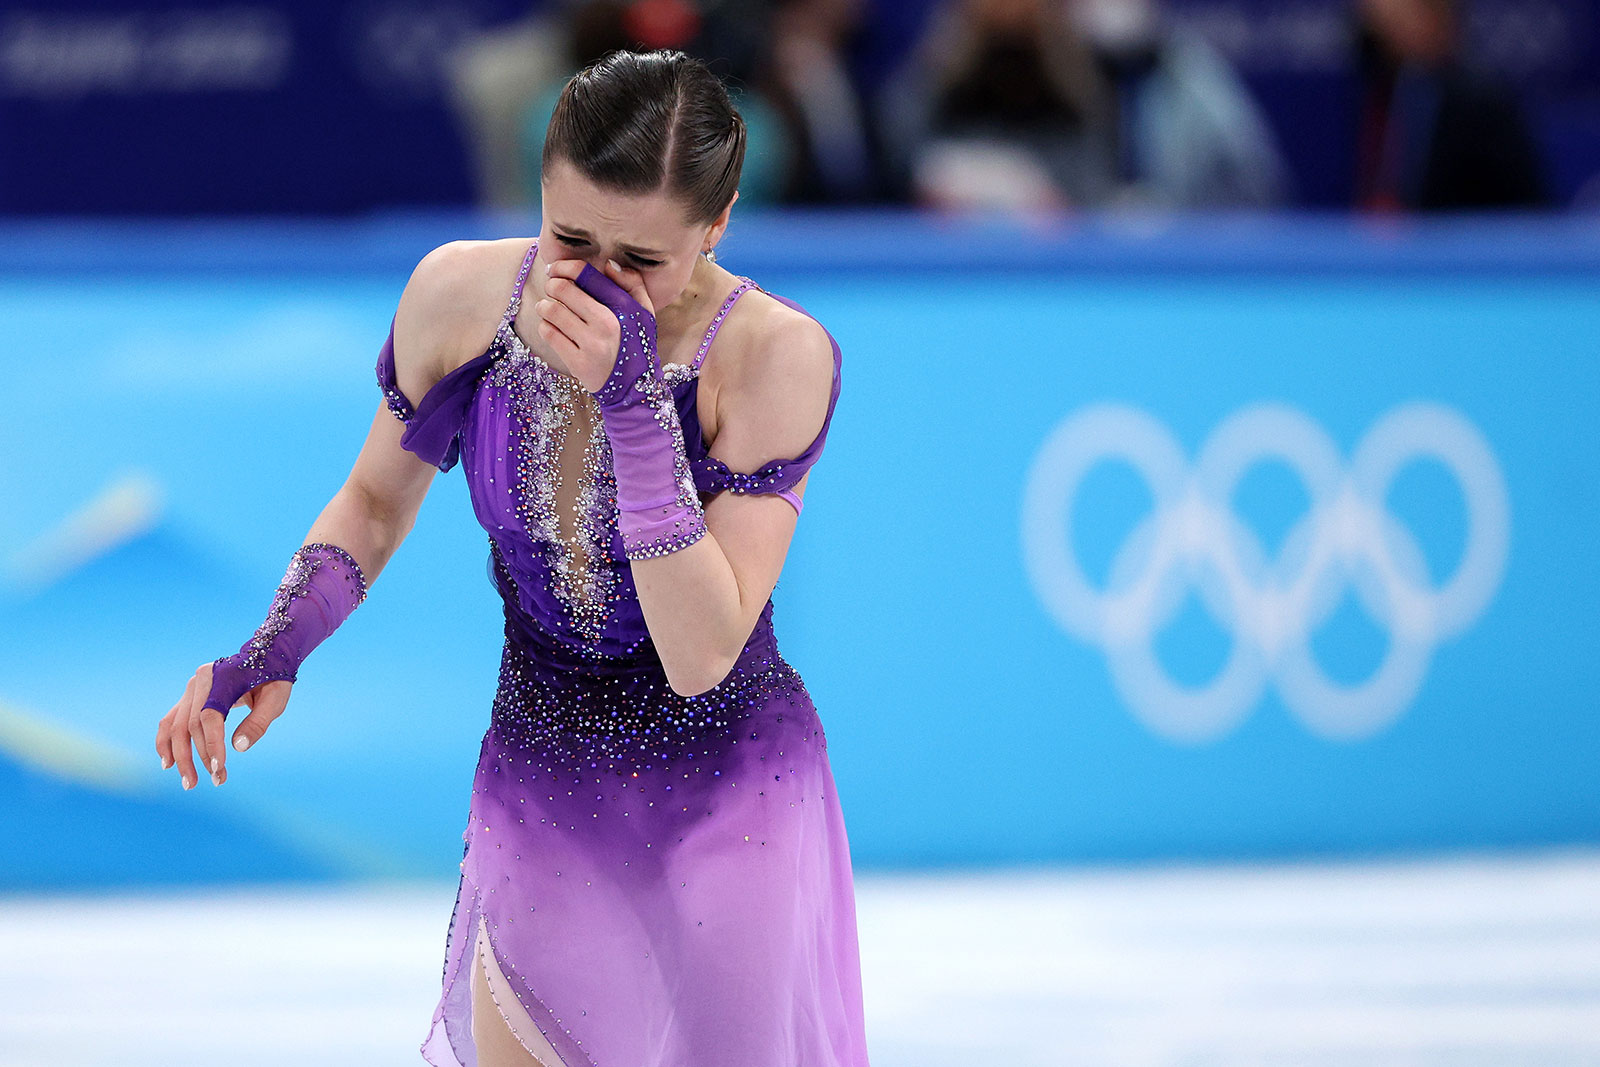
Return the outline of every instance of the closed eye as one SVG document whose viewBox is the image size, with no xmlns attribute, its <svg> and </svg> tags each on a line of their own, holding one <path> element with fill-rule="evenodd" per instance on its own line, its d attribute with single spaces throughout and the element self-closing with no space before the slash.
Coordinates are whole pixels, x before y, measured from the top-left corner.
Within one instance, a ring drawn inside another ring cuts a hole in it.
<svg viewBox="0 0 1600 1067">
<path fill-rule="evenodd" d="M 570 247 L 577 248 L 588 246 L 589 242 L 585 240 L 558 233 L 556 238 Z M 629 258 L 643 267 L 652 268 L 660 265 L 661 261 L 642 257 L 629 252 Z"/>
</svg>

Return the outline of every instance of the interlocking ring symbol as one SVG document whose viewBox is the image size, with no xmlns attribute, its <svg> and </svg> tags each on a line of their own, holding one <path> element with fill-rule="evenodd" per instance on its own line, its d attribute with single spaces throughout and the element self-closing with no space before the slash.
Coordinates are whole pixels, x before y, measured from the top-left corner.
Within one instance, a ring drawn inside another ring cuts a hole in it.
<svg viewBox="0 0 1600 1067">
<path fill-rule="evenodd" d="M 1023 558 L 1034 590 L 1048 612 L 1068 633 L 1103 650 L 1117 691 L 1133 713 L 1157 734 L 1191 744 L 1223 736 L 1248 716 L 1273 680 L 1285 706 L 1313 732 L 1329 739 L 1352 740 L 1377 734 L 1405 711 L 1420 690 L 1436 647 L 1473 625 L 1500 586 L 1509 548 L 1509 498 L 1495 454 L 1474 424 L 1442 403 L 1414 402 L 1391 409 L 1370 428 L 1346 469 L 1329 435 L 1304 413 L 1280 403 L 1239 409 L 1214 430 L 1192 468 L 1168 429 L 1142 409 L 1112 404 L 1091 406 L 1068 415 L 1049 435 L 1027 474 L 1021 517 Z M 1115 556 L 1105 589 L 1092 587 L 1075 558 L 1070 535 L 1079 484 L 1093 467 L 1106 460 L 1123 460 L 1142 476 L 1154 496 L 1154 511 L 1133 529 Z M 1447 468 L 1463 494 L 1468 528 L 1461 559 L 1449 579 L 1434 589 L 1423 553 L 1408 529 L 1387 512 L 1386 499 L 1393 480 L 1410 462 L 1431 457 Z M 1277 558 L 1269 560 L 1257 535 L 1232 510 L 1233 491 L 1250 468 L 1267 459 L 1279 459 L 1298 475 L 1310 498 L 1307 514 L 1287 534 Z M 1214 619 L 1234 636 L 1228 661 L 1210 683 L 1195 688 L 1172 681 L 1153 650 L 1154 638 L 1174 619 L 1191 587 Z M 1352 586 L 1364 611 L 1390 635 L 1387 656 L 1366 682 L 1340 686 L 1323 672 L 1310 647 L 1311 639 Z"/>
</svg>

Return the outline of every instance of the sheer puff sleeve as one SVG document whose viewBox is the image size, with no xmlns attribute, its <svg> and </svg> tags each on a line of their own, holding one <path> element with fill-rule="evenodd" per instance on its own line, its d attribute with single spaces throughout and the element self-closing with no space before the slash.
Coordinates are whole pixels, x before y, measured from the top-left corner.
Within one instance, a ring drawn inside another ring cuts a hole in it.
<svg viewBox="0 0 1600 1067">
<path fill-rule="evenodd" d="M 377 381 L 390 410 L 405 426 L 401 439 L 402 447 L 446 472 L 458 463 L 460 451 L 459 435 L 479 380 L 497 354 L 493 348 L 445 375 L 415 405 L 400 391 L 396 379 L 394 360 L 394 330 L 392 321 L 389 334 L 380 351 L 375 370 Z"/>
</svg>

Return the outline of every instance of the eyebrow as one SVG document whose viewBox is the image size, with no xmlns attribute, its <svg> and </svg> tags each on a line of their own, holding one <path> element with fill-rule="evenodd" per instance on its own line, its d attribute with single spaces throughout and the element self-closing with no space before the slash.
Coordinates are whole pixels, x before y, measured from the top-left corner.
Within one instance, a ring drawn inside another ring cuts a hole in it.
<svg viewBox="0 0 1600 1067">
<path fill-rule="evenodd" d="M 552 221 L 552 225 L 555 229 L 567 231 L 571 234 L 591 241 L 594 236 L 582 228 L 567 226 Z M 619 246 L 646 255 L 658 256 L 667 254 L 659 250 L 651 249 L 619 241 Z"/>
</svg>

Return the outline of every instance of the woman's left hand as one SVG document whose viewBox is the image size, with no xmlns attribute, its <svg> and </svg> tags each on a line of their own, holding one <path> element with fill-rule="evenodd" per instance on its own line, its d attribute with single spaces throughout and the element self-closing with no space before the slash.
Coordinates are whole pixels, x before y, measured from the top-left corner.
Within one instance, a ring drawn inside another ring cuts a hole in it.
<svg viewBox="0 0 1600 1067">
<path fill-rule="evenodd" d="M 598 392 L 609 378 L 616 364 L 621 338 L 621 323 L 615 313 L 580 287 L 575 280 L 588 261 L 581 259 L 560 259 L 548 265 L 543 297 L 533 305 L 539 336 L 552 348 L 572 374 L 591 393 Z M 653 316 L 654 310 L 640 273 L 608 259 L 602 272 Z"/>
</svg>

